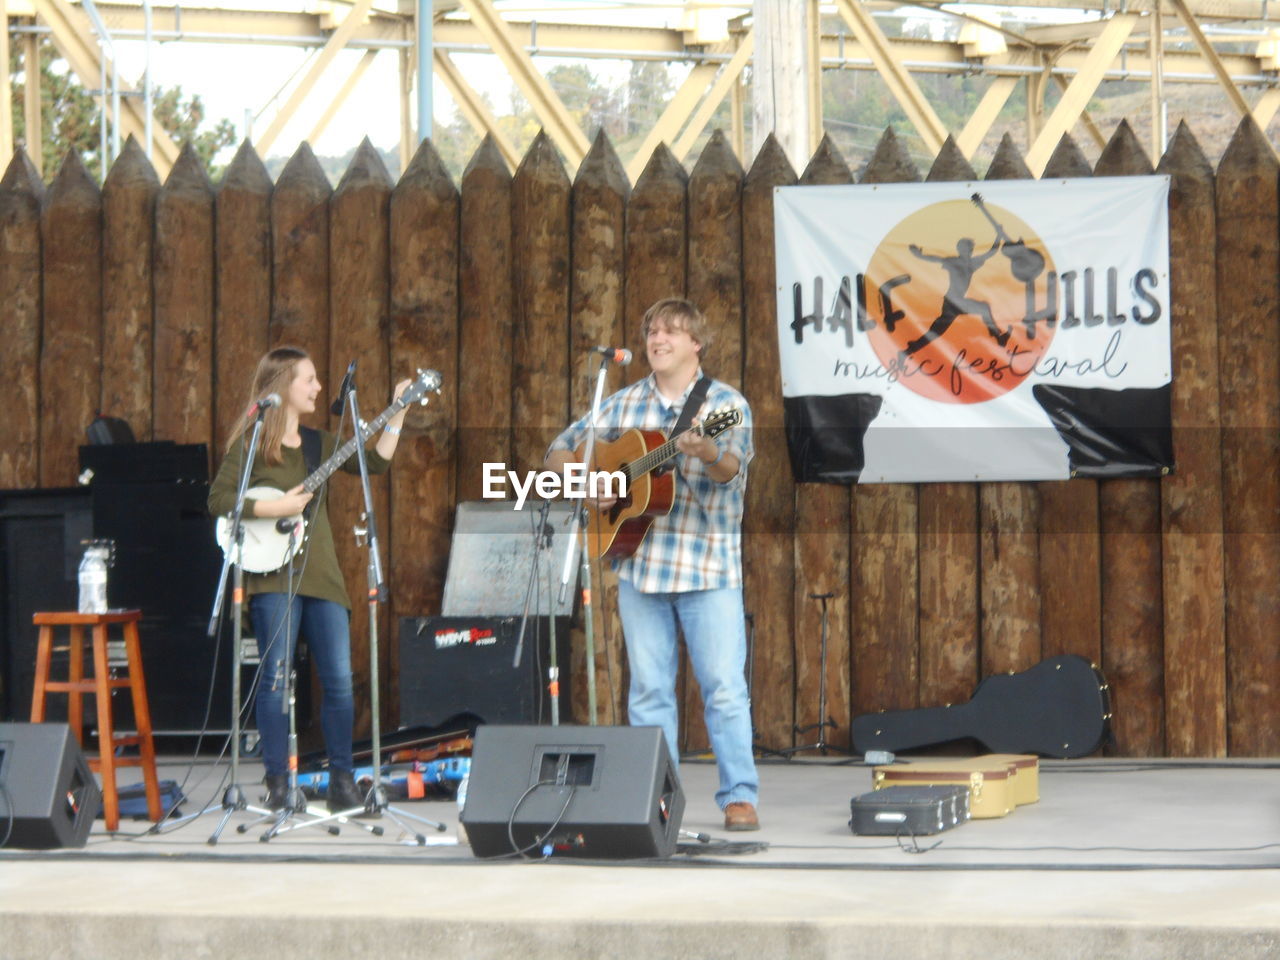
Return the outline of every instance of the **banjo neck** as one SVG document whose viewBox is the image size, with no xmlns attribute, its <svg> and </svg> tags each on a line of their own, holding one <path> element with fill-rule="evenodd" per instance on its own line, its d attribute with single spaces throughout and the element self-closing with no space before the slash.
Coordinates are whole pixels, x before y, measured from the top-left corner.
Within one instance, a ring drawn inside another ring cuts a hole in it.
<svg viewBox="0 0 1280 960">
<path fill-rule="evenodd" d="M 324 483 L 356 452 L 358 441 L 356 437 L 352 437 L 314 471 L 305 478 L 301 486 L 308 492 L 313 493 Z M 393 416 L 408 404 L 397 400 L 372 421 L 367 424 L 362 432 L 366 439 L 380 431 Z"/>
</svg>

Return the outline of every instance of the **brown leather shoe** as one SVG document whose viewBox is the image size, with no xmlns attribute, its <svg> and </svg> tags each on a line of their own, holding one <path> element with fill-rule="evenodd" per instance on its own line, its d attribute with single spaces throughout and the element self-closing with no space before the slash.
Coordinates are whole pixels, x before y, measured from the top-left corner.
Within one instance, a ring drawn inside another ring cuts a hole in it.
<svg viewBox="0 0 1280 960">
<path fill-rule="evenodd" d="M 724 809 L 725 818 L 724 825 L 727 831 L 752 831 L 760 829 L 760 825 L 755 807 L 752 803 L 743 801 L 729 803 Z"/>
</svg>

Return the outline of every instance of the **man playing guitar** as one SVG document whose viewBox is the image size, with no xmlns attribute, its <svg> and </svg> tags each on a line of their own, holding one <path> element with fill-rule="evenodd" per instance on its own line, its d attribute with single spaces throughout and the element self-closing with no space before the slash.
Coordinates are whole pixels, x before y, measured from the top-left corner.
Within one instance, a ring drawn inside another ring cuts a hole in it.
<svg viewBox="0 0 1280 960">
<path fill-rule="evenodd" d="M 642 330 L 652 374 L 605 399 L 597 426 L 602 441 L 634 428 L 677 435 L 671 511 L 655 518 L 632 555 L 613 562 L 619 576 L 619 606 L 630 667 L 629 718 L 632 725 L 661 726 L 673 758 L 678 762 L 676 679 L 678 664 L 678 621 L 704 701 L 704 717 L 720 773 L 716 801 L 724 812 L 727 830 L 757 830 L 758 777 L 753 757 L 749 695 L 745 678 L 746 641 L 742 592 L 741 527 L 748 464 L 753 455 L 750 412 L 744 396 L 728 385 L 703 376 L 700 361 L 711 340 L 706 317 L 690 302 L 672 297 L 655 303 L 645 314 Z M 580 459 L 579 449 L 587 437 L 589 415 L 565 430 L 551 445 L 544 465 L 555 472 Z M 742 424 L 713 439 L 696 430 L 684 430 L 700 410 L 739 407 Z M 615 506 L 613 499 L 592 500 L 590 509 L 604 512 Z"/>
</svg>

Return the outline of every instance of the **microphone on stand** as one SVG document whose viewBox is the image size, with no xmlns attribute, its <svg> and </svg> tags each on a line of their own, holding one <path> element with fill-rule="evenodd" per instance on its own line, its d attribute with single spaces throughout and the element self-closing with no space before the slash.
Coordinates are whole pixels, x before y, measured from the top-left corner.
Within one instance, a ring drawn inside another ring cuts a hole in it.
<svg viewBox="0 0 1280 960">
<path fill-rule="evenodd" d="M 633 357 L 632 351 L 625 348 L 615 348 L 603 346 L 596 346 L 592 352 L 600 354 L 605 357 L 606 362 L 611 362 L 621 366 L 626 366 L 632 361 Z"/>
<path fill-rule="evenodd" d="M 280 395 L 276 393 L 270 393 L 255 402 L 250 408 L 246 415 L 247 418 L 252 418 L 261 414 L 264 414 L 267 409 L 281 405 L 281 400 Z"/>
<path fill-rule="evenodd" d="M 342 380 L 335 399 L 331 405 L 330 410 L 331 414 L 335 416 L 341 415 L 346 396 L 352 389 L 357 362 L 353 358 Z"/>
</svg>

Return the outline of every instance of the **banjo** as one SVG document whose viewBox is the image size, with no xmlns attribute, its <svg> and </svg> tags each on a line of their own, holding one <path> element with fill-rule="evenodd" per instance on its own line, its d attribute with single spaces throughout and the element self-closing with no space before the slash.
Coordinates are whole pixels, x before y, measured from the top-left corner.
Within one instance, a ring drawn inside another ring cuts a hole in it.
<svg viewBox="0 0 1280 960">
<path fill-rule="evenodd" d="M 296 555 L 302 544 L 301 530 L 306 521 L 303 514 L 279 518 L 242 518 L 243 542 L 240 561 L 243 570 L 253 573 L 269 573 L 278 570 Z M 363 428 L 366 439 L 383 428 L 389 419 L 402 409 L 415 402 L 426 405 L 429 399 L 426 395 L 429 391 L 440 392 L 441 376 L 436 370 L 419 370 L 417 379 L 386 409 Z M 356 452 L 357 439 L 352 437 L 302 482 L 304 491 L 313 493 Z M 234 548 L 230 516 L 217 518 L 215 532 L 216 540 L 224 552 L 230 555 Z M 283 496 L 284 492 L 272 487 L 260 486 L 246 490 L 246 497 L 255 500 L 271 500 Z"/>
</svg>

